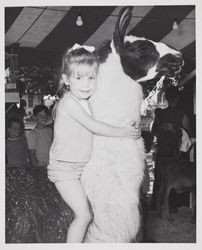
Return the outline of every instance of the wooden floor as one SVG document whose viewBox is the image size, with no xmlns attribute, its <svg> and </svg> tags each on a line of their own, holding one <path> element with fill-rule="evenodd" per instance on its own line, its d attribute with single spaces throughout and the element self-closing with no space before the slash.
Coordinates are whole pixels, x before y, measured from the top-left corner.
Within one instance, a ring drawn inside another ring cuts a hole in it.
<svg viewBox="0 0 202 250">
<path fill-rule="evenodd" d="M 165 218 L 157 218 L 156 214 L 153 210 L 148 212 L 147 230 L 147 237 L 154 240 L 157 243 L 196 243 L 196 224 L 192 224 L 190 221 L 191 213 L 191 209 L 187 207 L 184 206 L 179 208 L 178 213 L 173 215 L 174 221 L 170 222 Z"/>
</svg>

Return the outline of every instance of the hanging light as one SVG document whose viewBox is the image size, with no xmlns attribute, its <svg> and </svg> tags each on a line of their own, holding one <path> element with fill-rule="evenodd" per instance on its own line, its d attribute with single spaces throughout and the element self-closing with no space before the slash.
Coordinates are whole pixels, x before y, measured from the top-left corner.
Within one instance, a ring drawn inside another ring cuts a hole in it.
<svg viewBox="0 0 202 250">
<path fill-rule="evenodd" d="M 172 25 L 173 30 L 174 30 L 178 29 L 178 25 L 176 21 L 176 19 L 173 23 L 173 27 Z"/>
<path fill-rule="evenodd" d="M 79 8 L 76 22 L 77 27 L 78 26 L 82 26 L 83 24 L 83 22 L 81 14 L 81 10 Z"/>
</svg>

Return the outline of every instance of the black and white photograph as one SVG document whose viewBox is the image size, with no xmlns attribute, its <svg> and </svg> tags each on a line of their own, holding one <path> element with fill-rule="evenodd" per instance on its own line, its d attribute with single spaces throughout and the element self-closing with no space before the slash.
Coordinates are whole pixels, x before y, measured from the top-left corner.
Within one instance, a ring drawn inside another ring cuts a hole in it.
<svg viewBox="0 0 202 250">
<path fill-rule="evenodd" d="M 198 112 L 200 108 L 198 96 L 199 89 L 198 64 L 199 52 L 196 45 L 199 39 L 198 30 L 199 6 L 197 1 L 116 1 L 109 2 L 74 1 L 55 1 L 3 1 L 1 8 L 4 23 L 1 28 L 3 36 L 2 57 L 3 66 L 1 96 L 3 101 L 2 110 L 1 145 L 3 167 L 1 171 L 2 182 L 1 187 L 2 249 L 30 246 L 34 248 L 39 245 L 43 248 L 53 247 L 66 249 L 83 246 L 87 243 L 96 243 L 97 247 L 106 247 L 118 242 L 113 247 L 123 247 L 122 243 L 130 248 L 161 247 L 188 249 L 198 249 L 200 240 L 199 229 L 199 168 L 198 139 L 200 134 L 198 130 Z M 82 243 L 74 245 L 67 243 Z"/>
</svg>

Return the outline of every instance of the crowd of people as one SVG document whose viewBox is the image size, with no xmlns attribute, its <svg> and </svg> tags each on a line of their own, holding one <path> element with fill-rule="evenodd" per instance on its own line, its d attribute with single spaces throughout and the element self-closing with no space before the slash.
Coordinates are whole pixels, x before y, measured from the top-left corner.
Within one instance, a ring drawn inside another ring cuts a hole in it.
<svg viewBox="0 0 202 250">
<path fill-rule="evenodd" d="M 42 104 L 34 106 L 33 113 L 36 123 L 36 125 L 26 136 L 25 131 L 25 126 L 23 118 L 25 114 L 20 117 L 19 114 L 20 110 L 16 109 L 9 114 L 6 118 L 6 166 L 8 167 L 33 166 L 37 166 L 46 167 L 49 161 L 49 152 L 53 137 L 53 133 L 52 128 L 46 125 L 50 115 L 49 109 L 45 105 Z"/>
</svg>

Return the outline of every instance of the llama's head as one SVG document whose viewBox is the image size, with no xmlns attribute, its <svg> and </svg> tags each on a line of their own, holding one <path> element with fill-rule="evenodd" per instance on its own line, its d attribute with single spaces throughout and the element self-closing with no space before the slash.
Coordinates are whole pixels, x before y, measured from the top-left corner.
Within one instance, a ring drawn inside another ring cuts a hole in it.
<svg viewBox="0 0 202 250">
<path fill-rule="evenodd" d="M 132 7 L 124 7 L 120 11 L 116 25 L 111 46 L 115 48 L 116 53 L 118 53 L 121 59 L 121 62 L 124 72 L 128 75 L 133 79 L 137 81 L 143 81 L 151 79 L 157 76 L 165 75 L 171 77 L 175 76 L 181 69 L 183 63 L 182 54 L 178 51 L 177 51 L 162 43 L 152 41 L 145 38 L 139 38 L 131 35 L 125 36 L 127 28 L 132 16 Z"/>
</svg>

